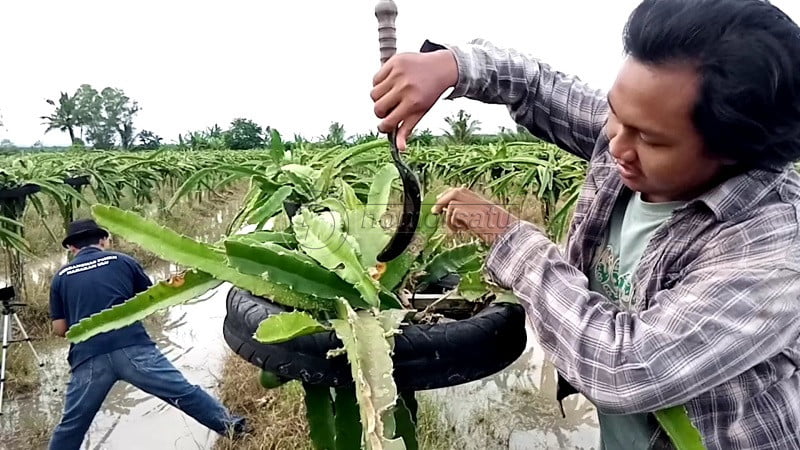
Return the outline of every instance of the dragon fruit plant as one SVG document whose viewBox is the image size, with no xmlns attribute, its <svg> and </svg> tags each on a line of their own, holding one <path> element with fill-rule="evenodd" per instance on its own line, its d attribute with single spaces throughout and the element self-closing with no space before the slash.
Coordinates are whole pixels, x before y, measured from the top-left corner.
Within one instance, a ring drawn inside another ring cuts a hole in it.
<svg viewBox="0 0 800 450">
<path fill-rule="evenodd" d="M 419 318 L 419 312 L 409 304 L 403 293 L 449 273 L 459 274 L 461 281 L 455 290 L 471 301 L 486 293 L 500 293 L 495 298 L 514 300 L 481 279 L 483 251 L 476 242 L 447 246 L 443 244 L 444 233 L 438 219 L 430 213 L 437 191 L 425 195 L 414 242 L 407 252 L 385 264 L 377 261 L 378 252 L 390 241 L 392 230 L 383 228 L 380 219 L 386 216 L 398 172 L 392 164 L 379 165 L 367 176 L 373 164 L 356 167 L 360 175 L 347 177 L 342 172 L 346 157 L 336 157 L 323 164 L 284 164 L 266 174 L 252 177 L 247 203 L 235 220 L 238 231 L 213 244 L 196 241 L 133 213 L 105 205 L 95 205 L 91 211 L 97 222 L 116 235 L 186 269 L 180 273 L 158 283 L 127 302 L 85 319 L 68 330 L 67 337 L 72 343 L 81 342 L 97 334 L 126 326 L 162 309 L 195 299 L 225 282 L 291 309 L 261 321 L 254 338 L 263 343 L 277 343 L 325 330 L 334 330 L 344 346 L 333 354 L 346 353 L 356 389 L 306 389 L 306 402 L 311 438 L 317 448 L 365 448 L 370 450 L 417 448 L 415 428 L 403 420 L 413 416 L 399 395 L 392 374 L 393 337 L 400 332 L 400 325 Z M 334 413 L 332 403 L 348 400 L 358 404 L 358 414 Z M 382 144 L 373 142 L 347 151 L 349 156 L 361 154 Z M 360 194 L 347 179 L 368 181 Z"/>
</svg>

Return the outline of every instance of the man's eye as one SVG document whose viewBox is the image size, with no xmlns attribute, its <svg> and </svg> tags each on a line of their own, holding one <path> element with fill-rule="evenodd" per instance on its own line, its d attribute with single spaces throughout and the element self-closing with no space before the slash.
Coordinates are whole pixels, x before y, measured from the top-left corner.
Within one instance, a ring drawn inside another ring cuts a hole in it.
<svg viewBox="0 0 800 450">
<path fill-rule="evenodd" d="M 655 140 L 645 135 L 640 134 L 640 139 L 645 143 L 649 145 L 658 145 L 658 142 Z"/>
</svg>

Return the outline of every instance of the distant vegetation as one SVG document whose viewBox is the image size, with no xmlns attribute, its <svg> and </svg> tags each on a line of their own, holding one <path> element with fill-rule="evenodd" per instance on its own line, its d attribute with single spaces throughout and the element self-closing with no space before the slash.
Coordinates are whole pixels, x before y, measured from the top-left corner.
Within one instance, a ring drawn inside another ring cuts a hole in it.
<svg viewBox="0 0 800 450">
<path fill-rule="evenodd" d="M 153 130 L 138 129 L 135 124 L 136 117 L 141 109 L 140 104 L 121 89 L 114 87 L 105 87 L 99 90 L 89 84 L 82 84 L 73 92 L 60 92 L 59 96 L 45 100 L 51 110 L 48 114 L 40 117 L 45 133 L 65 133 L 69 138 L 72 146 L 46 147 L 39 140 L 32 145 L 18 145 L 7 139 L 0 140 L 0 153 L 64 151 L 68 149 L 131 150 L 179 149 L 184 150 L 237 150 L 267 148 L 271 145 L 272 127 L 244 117 L 235 118 L 224 128 L 216 123 L 203 129 L 189 130 L 171 138 L 165 138 Z M 511 129 L 503 127 L 496 134 L 482 134 L 480 122 L 463 109 L 444 119 L 443 127 L 438 134 L 429 129 L 415 131 L 409 143 L 423 146 L 453 144 L 458 145 L 484 144 L 504 142 L 535 142 L 539 140 L 521 126 Z M 298 145 L 328 148 L 335 145 L 352 146 L 371 141 L 380 137 L 376 131 L 350 134 L 341 122 L 332 121 L 325 135 L 310 137 L 297 134 L 283 143 L 290 149 Z M 4 126 L 0 116 L 0 127 Z"/>
</svg>

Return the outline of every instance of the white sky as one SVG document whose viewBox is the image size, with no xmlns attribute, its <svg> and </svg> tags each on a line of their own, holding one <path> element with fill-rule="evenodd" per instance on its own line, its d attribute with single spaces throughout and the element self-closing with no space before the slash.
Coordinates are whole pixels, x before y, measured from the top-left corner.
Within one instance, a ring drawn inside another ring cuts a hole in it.
<svg viewBox="0 0 800 450">
<path fill-rule="evenodd" d="M 348 135 L 374 130 L 378 123 L 369 94 L 379 61 L 374 1 L 164 0 L 111 1 L 89 0 L 3 0 L 0 4 L 0 114 L 6 126 L 0 128 L 0 140 L 8 138 L 18 145 L 30 145 L 39 139 L 46 145 L 68 145 L 67 133 L 53 132 L 44 135 L 40 117 L 52 111 L 45 98 L 57 99 L 60 91 L 73 92 L 83 82 L 99 89 L 109 85 L 122 89 L 142 107 L 135 121 L 136 128 L 153 130 L 168 142 L 177 140 L 178 133 L 202 129 L 217 123 L 225 129 L 234 117 L 245 117 L 277 129 L 289 140 L 296 131 L 311 139 L 326 133 L 331 121 L 342 122 Z M 621 59 L 621 33 L 624 22 L 639 0 L 494 0 L 482 3 L 453 0 L 398 0 L 398 51 L 416 51 L 426 37 L 439 42 L 458 43 L 480 37 L 536 55 L 560 70 L 575 74 L 599 88 L 610 87 Z M 439 103 L 418 126 L 438 133 L 446 125 L 442 119 L 463 107 L 482 123 L 482 131 L 493 132 L 500 126 L 513 126 L 504 107 L 463 100 Z M 800 22 L 800 1 L 776 0 L 772 2 Z"/>
</svg>

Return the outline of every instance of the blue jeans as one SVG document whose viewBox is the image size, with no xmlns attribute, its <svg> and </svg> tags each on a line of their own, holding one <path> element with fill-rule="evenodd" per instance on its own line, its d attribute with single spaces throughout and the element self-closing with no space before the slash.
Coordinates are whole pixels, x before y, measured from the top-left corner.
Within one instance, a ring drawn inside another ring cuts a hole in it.
<svg viewBox="0 0 800 450">
<path fill-rule="evenodd" d="M 223 405 L 198 386 L 190 384 L 182 374 L 163 355 L 155 345 L 136 345 L 119 349 L 106 354 L 96 356 L 84 362 L 74 369 L 68 384 L 62 420 L 54 431 L 50 444 L 50 450 L 78 450 L 90 425 L 110 390 L 117 381 L 123 380 L 140 389 L 165 401 L 192 417 L 201 424 L 221 435 L 236 434 L 245 428 L 244 418 L 231 415 Z"/>
</svg>

